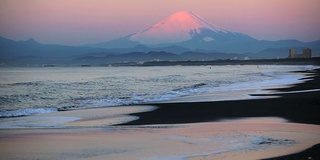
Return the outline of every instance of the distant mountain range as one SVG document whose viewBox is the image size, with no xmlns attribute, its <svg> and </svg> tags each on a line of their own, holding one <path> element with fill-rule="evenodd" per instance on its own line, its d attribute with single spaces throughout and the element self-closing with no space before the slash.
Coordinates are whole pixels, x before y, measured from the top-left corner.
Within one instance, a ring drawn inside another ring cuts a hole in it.
<svg viewBox="0 0 320 160">
<path fill-rule="evenodd" d="M 295 40 L 286 40 L 274 41 L 258 40 L 245 34 L 226 30 L 221 27 L 210 23 L 194 13 L 187 11 L 180 12 L 177 12 L 156 24 L 141 32 L 135 33 L 122 38 L 100 43 L 87 45 L 92 47 L 111 48 L 131 48 L 141 44 L 153 48 L 166 47 L 174 45 L 194 50 L 200 49 L 210 51 L 216 51 L 228 53 L 245 53 L 249 52 L 254 53 L 270 48 L 301 47 L 308 47 L 313 49 L 319 51 L 319 45 L 320 41 L 311 42 L 307 43 Z"/>
<path fill-rule="evenodd" d="M 7 39 L 3 37 L 0 37 L 0 59 L 6 59 L 17 58 L 34 56 L 36 57 L 57 58 L 70 57 L 85 54 L 92 52 L 101 52 L 105 50 L 100 48 L 85 47 L 71 46 L 67 46 L 51 44 L 42 44 L 31 38 L 25 41 L 15 41 Z"/>
<path fill-rule="evenodd" d="M 106 42 L 91 44 L 80 46 L 68 46 L 52 44 L 42 44 L 31 38 L 25 41 L 14 41 L 0 36 L 0 63 L 3 65 L 44 64 L 48 63 L 65 64 L 105 64 L 117 62 L 130 61 L 170 60 L 203 60 L 226 59 L 239 59 L 248 58 L 252 59 L 267 58 L 282 58 L 287 57 L 289 48 L 297 48 L 298 52 L 302 52 L 302 49 L 307 47 L 312 49 L 313 56 L 320 56 L 320 40 L 312 42 L 303 42 L 296 40 L 284 40 L 274 41 L 258 40 L 245 34 L 226 30 L 216 25 L 210 23 L 193 13 L 184 11 L 176 13 L 143 31 L 132 34 L 125 37 Z"/>
</svg>

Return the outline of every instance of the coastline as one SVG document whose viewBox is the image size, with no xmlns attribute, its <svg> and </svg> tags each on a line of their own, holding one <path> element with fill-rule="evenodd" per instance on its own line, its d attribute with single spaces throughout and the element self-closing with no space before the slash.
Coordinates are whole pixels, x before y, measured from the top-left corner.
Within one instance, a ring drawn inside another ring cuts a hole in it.
<svg viewBox="0 0 320 160">
<path fill-rule="evenodd" d="M 158 109 L 151 112 L 146 112 L 133 114 L 134 116 L 138 116 L 139 120 L 132 121 L 122 125 L 136 125 L 159 124 L 170 124 L 189 123 L 204 122 L 217 121 L 225 119 L 229 119 L 251 117 L 283 117 L 291 122 L 300 123 L 313 124 L 320 125 L 320 110 L 319 106 L 320 102 L 320 85 L 320 69 L 316 69 L 314 70 L 301 72 L 304 73 L 311 73 L 310 77 L 306 78 L 305 82 L 292 85 L 284 88 L 267 89 L 273 93 L 263 94 L 252 94 L 252 96 L 274 96 L 276 97 L 265 99 L 254 99 L 208 102 L 166 103 L 148 104 L 159 107 Z"/>
<path fill-rule="evenodd" d="M 266 94 L 254 94 L 250 96 L 267 97 L 271 98 L 206 102 L 160 103 L 135 106 L 103 108 L 58 112 L 34 116 L 13 118 L 13 123 L 24 121 L 28 124 L 23 128 L 0 128 L 0 152 L 4 159 L 127 159 L 213 159 L 221 158 L 226 159 L 240 158 L 245 159 L 264 159 L 297 153 L 301 155 L 305 149 L 320 143 L 320 113 L 319 86 L 320 69 L 302 72 L 310 75 L 304 82 L 284 87 L 271 87 Z M 50 126 L 39 124 L 35 126 L 30 125 L 39 120 L 46 123 L 53 120 L 49 118 L 59 119 L 63 122 Z M 317 148 L 310 150 L 313 154 L 318 152 Z M 309 152 L 306 156 L 310 156 Z"/>
<path fill-rule="evenodd" d="M 187 123 L 194 122 L 198 123 L 212 121 L 222 121 L 225 119 L 234 119 L 236 120 L 240 118 L 272 116 L 284 118 L 294 123 L 300 123 L 320 125 L 320 100 L 317 98 L 320 97 L 320 69 L 316 69 L 309 71 L 295 71 L 295 73 L 306 73 L 310 76 L 302 79 L 306 80 L 302 83 L 293 84 L 288 87 L 272 88 L 267 90 L 276 92 L 276 93 L 262 94 L 252 94 L 252 96 L 258 96 L 262 97 L 267 96 L 274 96 L 276 98 L 266 99 L 237 100 L 229 102 L 220 101 L 218 102 L 198 102 L 176 103 L 150 104 L 160 108 L 150 113 L 138 113 L 133 115 L 140 117 L 138 120 L 132 121 L 125 124 L 119 124 L 122 125 L 135 125 L 156 124 L 167 123 L 165 124 Z M 303 159 L 318 158 L 320 157 L 318 152 L 320 143 L 319 143 L 303 151 L 299 152 L 272 158 L 266 158 L 265 160 Z M 181 109 L 179 110 L 182 106 L 189 106 L 188 112 L 184 107 L 184 113 L 181 113 Z M 230 113 L 225 110 L 232 110 L 237 112 Z M 302 104 L 307 104 L 307 106 L 304 105 L 302 110 Z M 175 114 L 178 110 L 180 114 Z M 143 117 L 147 118 L 145 121 Z"/>
</svg>

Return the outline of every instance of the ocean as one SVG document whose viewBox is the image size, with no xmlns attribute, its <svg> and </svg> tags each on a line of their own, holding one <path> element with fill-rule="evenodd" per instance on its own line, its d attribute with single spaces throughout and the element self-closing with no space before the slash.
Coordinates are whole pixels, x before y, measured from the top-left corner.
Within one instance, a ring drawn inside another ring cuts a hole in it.
<svg viewBox="0 0 320 160">
<path fill-rule="evenodd" d="M 230 91 L 237 89 L 252 87 L 260 87 L 296 83 L 302 76 L 294 74 L 287 74 L 288 71 L 308 70 L 313 68 L 313 66 L 295 66 L 273 65 L 263 65 L 259 66 L 253 65 L 229 65 L 225 66 L 173 66 L 139 67 L 50 67 L 28 68 L 0 68 L 0 118 L 13 117 L 47 113 L 62 110 L 68 110 L 127 105 L 140 104 L 155 103 L 167 101 L 186 96 L 192 95 L 213 93 L 221 90 Z"/>
</svg>

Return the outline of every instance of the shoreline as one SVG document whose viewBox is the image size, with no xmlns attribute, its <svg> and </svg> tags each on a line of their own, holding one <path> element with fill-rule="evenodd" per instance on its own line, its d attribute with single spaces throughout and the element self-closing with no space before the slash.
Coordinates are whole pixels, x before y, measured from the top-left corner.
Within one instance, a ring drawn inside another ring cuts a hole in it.
<svg viewBox="0 0 320 160">
<path fill-rule="evenodd" d="M 265 89 L 275 93 L 261 94 L 252 94 L 252 96 L 276 96 L 276 98 L 264 99 L 236 100 L 235 101 L 201 102 L 173 103 L 151 104 L 160 108 L 151 112 L 131 114 L 140 117 L 138 120 L 132 121 L 125 124 L 119 124 L 122 125 L 132 125 L 161 124 L 165 123 L 168 124 L 195 123 L 220 121 L 224 119 L 232 120 L 232 119 L 236 120 L 240 118 L 272 116 L 285 118 L 293 123 L 300 123 L 320 125 L 320 101 L 318 97 L 320 97 L 320 69 L 310 70 L 301 72 L 310 74 L 308 78 L 302 78 L 306 81 L 302 83 L 293 84 L 288 87 L 272 89 Z M 319 143 L 303 151 L 286 155 L 264 159 L 266 160 L 305 159 L 316 158 L 320 157 L 318 152 L 319 150 L 320 143 Z M 182 106 L 188 106 L 189 110 L 182 113 L 175 114 Z M 228 110 L 238 111 L 230 113 L 224 111 L 230 109 Z M 307 103 L 307 106 L 303 106 L 300 106 Z M 294 73 L 302 73 L 298 71 Z M 240 106 L 247 106 L 245 107 L 238 107 Z M 304 92 L 298 92 L 300 91 L 306 91 Z"/>
<path fill-rule="evenodd" d="M 235 100 L 227 101 L 205 102 L 167 103 L 159 103 L 147 104 L 159 107 L 158 109 L 151 112 L 148 112 L 132 114 L 134 116 L 139 116 L 138 120 L 133 121 L 120 125 L 130 125 L 173 124 L 190 123 L 203 122 L 218 121 L 222 119 L 229 119 L 251 117 L 278 117 L 285 118 L 291 122 L 300 123 L 313 124 L 320 125 L 320 107 L 319 109 L 320 99 L 317 97 L 320 97 L 320 69 L 316 69 L 311 71 L 305 71 L 302 73 L 310 73 L 312 74 L 305 82 L 292 85 L 286 88 L 268 89 L 269 91 L 273 91 L 273 93 L 263 94 L 252 94 L 252 96 L 276 96 L 276 98 L 260 99 Z M 308 90 L 305 92 L 292 92 L 295 91 L 303 91 Z M 304 105 L 302 109 L 301 105 Z M 277 93 L 277 91 L 282 93 Z"/>
<path fill-rule="evenodd" d="M 188 159 L 192 160 L 201 159 L 215 159 L 220 158 L 228 160 L 237 158 L 244 159 L 263 159 L 273 157 L 284 159 L 282 155 L 300 155 L 313 156 L 318 151 L 318 147 L 312 147 L 320 143 L 320 120 L 319 95 L 320 69 L 301 72 L 308 75 L 303 82 L 279 88 L 271 87 L 267 89 L 268 93 L 250 95 L 261 97 L 256 99 L 218 101 L 208 102 L 161 103 L 132 106 L 90 109 L 58 112 L 26 117 L 13 118 L 13 124 L 22 122 L 26 122 L 26 128 L 14 128 L 0 129 L 0 154 L 6 159 L 99 159 Z M 53 121 L 57 124 L 51 126 L 42 125 Z M 310 151 L 306 154 L 302 151 L 310 147 Z M 41 128 L 32 127 L 32 123 Z M 55 122 L 58 118 L 62 122 Z M 266 99 L 262 97 L 271 97 Z"/>
</svg>

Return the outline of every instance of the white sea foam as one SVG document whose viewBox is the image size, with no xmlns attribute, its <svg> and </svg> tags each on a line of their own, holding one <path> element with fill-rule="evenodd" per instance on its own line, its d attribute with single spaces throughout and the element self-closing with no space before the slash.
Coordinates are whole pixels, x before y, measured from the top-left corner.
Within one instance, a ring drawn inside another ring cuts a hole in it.
<svg viewBox="0 0 320 160">
<path fill-rule="evenodd" d="M 66 110 L 126 105 L 151 103 L 171 100 L 186 96 L 219 92 L 226 92 L 250 88 L 258 88 L 270 86 L 291 84 L 300 82 L 304 75 L 292 74 L 283 74 L 290 71 L 315 69 L 315 66 L 212 66 L 170 66 L 168 67 L 129 67 L 85 68 L 81 67 L 77 68 L 28 68 L 7 68 L 0 72 L 0 117 L 12 117 L 53 112 L 60 110 Z"/>
<path fill-rule="evenodd" d="M 0 118 L 11 117 L 15 117 L 31 115 L 40 114 L 55 112 L 57 112 L 57 108 L 27 108 L 25 109 L 21 109 L 9 111 L 1 111 L 0 114 Z"/>
</svg>

